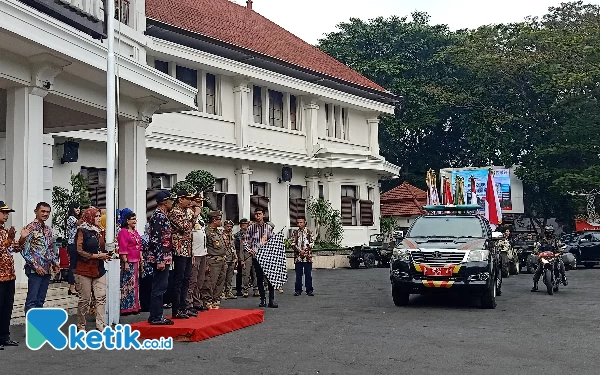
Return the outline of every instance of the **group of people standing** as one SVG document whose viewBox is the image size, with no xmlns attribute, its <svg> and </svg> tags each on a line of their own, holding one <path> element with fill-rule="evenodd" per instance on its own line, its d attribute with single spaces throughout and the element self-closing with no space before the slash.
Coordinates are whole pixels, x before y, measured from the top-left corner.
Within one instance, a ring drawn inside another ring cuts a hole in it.
<svg viewBox="0 0 600 375">
<path fill-rule="evenodd" d="M 221 211 L 210 211 L 208 226 L 202 221 L 201 213 L 204 199 L 202 195 L 183 191 L 160 191 L 156 197 L 157 206 L 141 236 L 138 232 L 136 214 L 128 209 L 121 210 L 117 221 L 120 226 L 117 237 L 118 255 L 121 262 L 121 314 L 139 313 L 140 309 L 140 279 L 150 280 L 149 323 L 155 325 L 170 325 L 174 322 L 163 315 L 164 294 L 171 288 L 172 318 L 186 319 L 208 310 L 218 309 L 223 298 L 237 298 L 233 293 L 233 280 L 236 269 L 238 273 L 236 284 L 238 296 L 248 297 L 251 286 L 251 277 L 260 297 L 259 307 L 277 308 L 274 288 L 265 275 L 256 255 L 274 234 L 274 225 L 264 221 L 264 211 L 260 208 L 255 209 L 252 224 L 246 219 L 240 220 L 240 231 L 233 235 L 234 223 L 228 220 L 223 223 Z M 14 227 L 6 229 L 4 226 L 13 210 L 0 200 L 0 351 L 6 346 L 18 346 L 18 342 L 11 339 L 9 330 L 14 301 L 16 276 L 13 255 L 20 252 L 25 261 L 25 273 L 29 281 L 24 313 L 31 309 L 43 307 L 52 275 L 60 272 L 59 254 L 55 246 L 51 227 L 45 224 L 50 217 L 51 205 L 42 201 L 35 208 L 35 220 L 22 229 L 18 237 Z M 114 261 L 115 254 L 107 252 L 105 244 L 105 223 L 100 209 L 91 207 L 82 212 L 81 207 L 74 203 L 69 208 L 66 225 L 68 254 L 70 263 L 68 276 L 69 294 L 78 296 L 77 326 L 79 330 L 86 330 L 86 316 L 93 304 L 96 329 L 101 331 L 105 328 L 106 294 L 106 261 Z M 313 296 L 311 269 L 313 241 L 303 217 L 292 237 L 296 268 L 295 296 L 302 294 L 302 276 L 306 278 L 306 294 Z M 265 283 L 268 289 L 268 304 L 266 298 Z M 169 281 L 170 269 L 173 274 L 170 286 Z"/>
</svg>

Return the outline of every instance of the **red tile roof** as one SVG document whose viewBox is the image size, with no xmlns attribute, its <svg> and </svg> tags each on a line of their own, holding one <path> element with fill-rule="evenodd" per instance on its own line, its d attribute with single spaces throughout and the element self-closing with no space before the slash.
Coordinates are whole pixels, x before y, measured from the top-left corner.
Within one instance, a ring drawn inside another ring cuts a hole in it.
<svg viewBox="0 0 600 375">
<path fill-rule="evenodd" d="M 415 187 L 406 182 L 382 194 L 380 198 L 381 214 L 383 216 L 414 216 L 421 215 L 423 212 L 422 208 L 426 203 L 427 196 L 425 191 Z"/>
<path fill-rule="evenodd" d="M 146 0 L 146 14 L 149 18 L 256 52 L 323 74 L 355 84 L 385 92 L 385 89 L 335 59 L 252 10 L 227 0 Z"/>
</svg>

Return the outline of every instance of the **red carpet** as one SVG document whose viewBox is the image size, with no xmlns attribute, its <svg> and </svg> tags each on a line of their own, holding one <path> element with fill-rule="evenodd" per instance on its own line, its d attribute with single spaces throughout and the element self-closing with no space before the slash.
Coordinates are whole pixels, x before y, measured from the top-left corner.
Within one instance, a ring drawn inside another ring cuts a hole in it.
<svg viewBox="0 0 600 375">
<path fill-rule="evenodd" d="M 176 341 L 182 341 L 195 342 L 204 340 L 243 328 L 260 323 L 264 322 L 264 310 L 217 309 L 201 313 L 197 318 L 192 317 L 189 319 L 173 319 L 174 325 L 166 326 L 150 325 L 147 321 L 135 323 L 131 325 L 132 329 L 139 330 L 141 339 L 158 339 L 162 337 L 171 337 Z"/>
</svg>

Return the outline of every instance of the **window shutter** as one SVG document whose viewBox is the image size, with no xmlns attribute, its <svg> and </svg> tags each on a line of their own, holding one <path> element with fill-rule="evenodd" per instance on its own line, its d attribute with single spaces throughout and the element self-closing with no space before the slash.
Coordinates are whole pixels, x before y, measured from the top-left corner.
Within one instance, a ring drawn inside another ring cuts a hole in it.
<svg viewBox="0 0 600 375">
<path fill-rule="evenodd" d="M 306 209 L 306 200 L 301 198 L 297 198 L 293 199 L 290 199 L 289 205 L 290 221 L 290 226 L 297 226 L 297 220 L 302 217 L 305 217 Z"/>
<path fill-rule="evenodd" d="M 229 220 L 233 221 L 235 225 L 239 223 L 239 216 L 238 195 L 236 194 L 225 194 L 225 217 Z"/>
<path fill-rule="evenodd" d="M 342 224 L 345 226 L 351 226 L 353 225 L 352 216 L 352 204 L 354 200 L 354 198 L 350 197 L 342 197 L 341 200 L 341 208 Z"/>
<path fill-rule="evenodd" d="M 269 221 L 270 214 L 269 213 L 269 198 L 265 197 L 260 197 L 259 200 L 259 207 L 263 209 L 264 211 L 264 217 L 265 222 Z"/>
<path fill-rule="evenodd" d="M 213 211 L 219 210 L 218 203 L 218 194 L 215 192 L 209 192 L 211 193 L 206 193 L 205 197 L 208 198 L 209 201 L 205 203 L 210 210 Z"/>
<path fill-rule="evenodd" d="M 157 189 L 148 189 L 146 193 L 146 214 L 147 220 L 149 220 L 156 209 L 157 208 L 156 197 L 157 193 L 161 190 Z"/>
<path fill-rule="evenodd" d="M 361 200 L 360 203 L 360 222 L 361 226 L 372 226 L 374 225 L 373 214 L 373 208 L 374 204 L 372 201 L 368 200 Z"/>
</svg>

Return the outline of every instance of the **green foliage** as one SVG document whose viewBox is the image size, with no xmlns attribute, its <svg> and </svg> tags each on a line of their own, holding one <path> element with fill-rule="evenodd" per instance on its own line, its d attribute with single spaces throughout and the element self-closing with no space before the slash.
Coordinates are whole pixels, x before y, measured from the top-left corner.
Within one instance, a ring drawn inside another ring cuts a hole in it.
<svg viewBox="0 0 600 375">
<path fill-rule="evenodd" d="M 195 188 L 194 192 L 203 192 L 212 191 L 214 187 L 215 183 L 215 178 L 210 172 L 203 170 L 195 170 L 186 175 L 185 181 L 191 184 Z"/>
<path fill-rule="evenodd" d="M 339 248 L 343 239 L 343 235 L 344 231 L 340 211 L 333 209 L 329 201 L 322 199 L 318 199 L 310 198 L 307 204 L 307 212 L 313 220 L 315 224 L 315 249 L 332 248 Z"/>
<path fill-rule="evenodd" d="M 83 208 L 89 207 L 90 201 L 89 192 L 87 188 L 87 180 L 82 174 L 73 174 L 72 172 L 70 180 L 71 189 L 55 186 L 53 187 L 52 196 L 52 224 L 54 232 L 57 236 L 65 238 L 66 234 L 66 224 L 69 206 L 73 203 L 78 203 Z"/>
<path fill-rule="evenodd" d="M 173 185 L 172 189 L 171 191 L 176 193 L 180 192 L 184 192 L 187 194 L 195 194 L 196 190 L 194 186 L 185 180 L 183 181 L 179 181 Z"/>
<path fill-rule="evenodd" d="M 396 222 L 394 218 L 390 217 L 381 217 L 380 220 L 380 228 L 381 234 L 385 235 L 383 236 L 388 236 L 393 234 L 396 228 Z"/>
<path fill-rule="evenodd" d="M 600 6 L 577 1 L 550 8 L 542 18 L 528 18 L 518 23 L 483 26 L 475 30 L 449 31 L 445 25 L 431 25 L 427 14 L 415 12 L 411 19 L 395 17 L 374 19 L 367 22 L 356 19 L 338 25 L 338 31 L 327 35 L 318 45 L 321 49 L 403 98 L 403 107 L 397 117 L 386 116 L 380 119 L 381 154 L 389 161 L 402 166 L 404 180 L 423 188 L 426 169 L 494 165 L 518 165 L 517 176 L 523 180 L 527 214 L 570 220 L 580 207 L 580 202 L 566 192 L 600 188 L 600 107 L 598 103 L 600 96 Z"/>
</svg>

